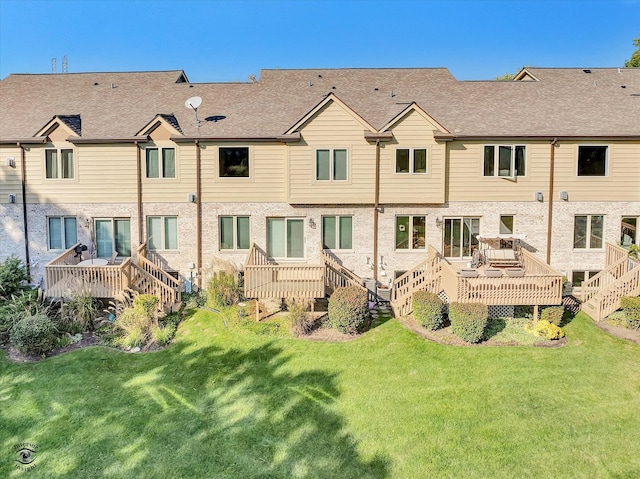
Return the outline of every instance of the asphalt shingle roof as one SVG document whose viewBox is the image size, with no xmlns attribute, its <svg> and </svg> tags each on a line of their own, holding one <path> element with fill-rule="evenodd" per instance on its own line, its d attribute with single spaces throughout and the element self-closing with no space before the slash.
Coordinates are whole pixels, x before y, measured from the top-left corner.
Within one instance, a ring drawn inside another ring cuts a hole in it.
<svg viewBox="0 0 640 479">
<path fill-rule="evenodd" d="M 22 139 L 31 137 L 56 115 L 83 137 L 93 139 L 130 138 L 158 114 L 188 137 L 219 138 L 274 138 L 284 133 L 330 93 L 334 94 L 374 127 L 380 129 L 414 101 L 455 136 L 640 136 L 640 68 L 592 68 L 589 73 L 579 68 L 526 68 L 540 81 L 457 81 L 446 68 L 408 68 L 404 69 L 337 69 L 263 70 L 258 83 L 190 83 L 182 81 L 183 71 L 55 74 L 13 74 L 0 81 L 0 139 Z M 203 101 L 197 112 L 200 119 L 220 114 L 226 119 L 216 122 L 196 122 L 194 112 L 183 104 L 191 96 L 201 96 Z"/>
</svg>

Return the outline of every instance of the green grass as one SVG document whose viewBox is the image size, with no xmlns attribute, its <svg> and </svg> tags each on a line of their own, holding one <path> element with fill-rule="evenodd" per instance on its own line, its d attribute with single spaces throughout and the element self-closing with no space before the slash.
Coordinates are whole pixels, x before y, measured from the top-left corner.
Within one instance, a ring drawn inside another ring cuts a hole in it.
<svg viewBox="0 0 640 479">
<path fill-rule="evenodd" d="M 201 310 L 179 326 L 176 343 L 166 350 L 145 354 L 128 354 L 101 347 L 75 351 L 32 364 L 13 364 L 0 353 L 0 477 L 274 478 L 300 477 L 317 478 L 631 478 L 640 477 L 640 346 L 607 336 L 581 314 L 565 327 L 569 343 L 563 348 L 509 347 L 457 347 L 431 343 L 389 320 L 354 342 L 324 343 L 272 337 L 236 328 L 226 328 L 220 315 Z M 37 443 L 36 469 L 26 472 L 15 469 L 14 443 Z"/>
</svg>

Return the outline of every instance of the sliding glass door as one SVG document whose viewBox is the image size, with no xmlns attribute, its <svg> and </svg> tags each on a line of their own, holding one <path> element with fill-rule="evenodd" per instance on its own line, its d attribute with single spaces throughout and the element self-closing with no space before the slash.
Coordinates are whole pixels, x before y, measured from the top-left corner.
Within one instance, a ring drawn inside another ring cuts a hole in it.
<svg viewBox="0 0 640 479">
<path fill-rule="evenodd" d="M 267 218 L 267 253 L 270 258 L 304 258 L 304 220 L 297 218 Z"/>
<path fill-rule="evenodd" d="M 461 218 L 444 218 L 444 244 L 443 251 L 445 257 L 455 259 L 470 258 L 475 250 L 478 248 L 478 239 L 480 218 L 466 217 Z"/>
<path fill-rule="evenodd" d="M 95 234 L 96 238 L 97 257 L 109 258 L 114 250 L 117 251 L 119 256 L 131 256 L 131 242 L 130 219 L 95 219 Z"/>
</svg>

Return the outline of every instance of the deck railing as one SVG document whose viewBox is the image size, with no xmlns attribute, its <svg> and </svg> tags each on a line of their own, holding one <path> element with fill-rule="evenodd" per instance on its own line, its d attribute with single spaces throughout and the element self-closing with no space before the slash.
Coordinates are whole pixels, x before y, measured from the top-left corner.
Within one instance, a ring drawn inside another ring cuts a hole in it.
<svg viewBox="0 0 640 479">
<path fill-rule="evenodd" d="M 248 254 L 244 269 L 244 279 L 245 297 L 250 298 L 264 299 L 269 298 L 306 298 L 310 299 L 324 297 L 325 293 L 324 266 L 320 265 L 294 264 L 278 264 L 274 262 L 270 262 L 265 252 L 254 243 Z"/>
<path fill-rule="evenodd" d="M 537 258 L 525 249 L 521 249 L 521 259 L 525 275 L 518 277 L 506 275 L 498 277 L 490 277 L 482 275 L 475 277 L 462 277 L 449 263 L 443 264 L 443 282 L 444 290 L 451 301 L 464 302 L 477 302 L 489 305 L 556 305 L 562 303 L 562 276 L 548 265 Z"/>
<path fill-rule="evenodd" d="M 441 290 L 442 264 L 443 258 L 433 247 L 429 246 L 427 258 L 399 277 L 394 281 L 391 294 L 391 303 L 395 316 L 403 316 L 412 312 L 412 297 L 414 292 L 420 290 L 425 290 L 438 294 Z"/>
<path fill-rule="evenodd" d="M 589 301 L 604 288 L 615 282 L 634 267 L 633 262 L 628 259 L 628 250 L 610 243 L 606 243 L 605 268 L 595 275 L 582 283 L 581 288 L 581 298 L 584 303 Z"/>
<path fill-rule="evenodd" d="M 620 297 L 625 296 L 635 296 L 640 295 L 640 264 L 628 257 L 628 251 L 624 248 L 607 242 L 605 258 L 605 269 L 581 284 L 582 309 L 596 321 L 600 321 L 620 307 Z"/>
<path fill-rule="evenodd" d="M 593 297 L 590 301 L 583 303 L 583 310 L 595 320 L 600 321 L 616 310 L 620 307 L 620 298 L 623 296 L 636 296 L 640 295 L 640 266 L 636 266 L 625 274 L 619 278 L 619 280 L 606 286 L 598 292 L 597 296 Z"/>
<path fill-rule="evenodd" d="M 45 266 L 45 297 L 69 297 L 81 291 L 89 290 L 92 296 L 100 298 L 110 298 L 131 285 L 130 266 L 131 262 L 129 258 L 117 265 L 93 266 L 76 266 L 75 262 L 70 263 L 68 251 Z"/>
<path fill-rule="evenodd" d="M 153 295 L 159 297 L 159 310 L 165 312 L 169 312 L 179 300 L 179 291 L 160 281 L 152 274 L 147 271 L 141 266 L 131 263 L 131 284 L 133 288 L 140 293 Z"/>
</svg>

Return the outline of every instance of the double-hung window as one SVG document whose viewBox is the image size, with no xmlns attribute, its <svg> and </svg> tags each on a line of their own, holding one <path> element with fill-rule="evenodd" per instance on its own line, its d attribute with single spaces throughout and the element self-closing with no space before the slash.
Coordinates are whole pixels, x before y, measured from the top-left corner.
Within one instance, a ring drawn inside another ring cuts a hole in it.
<svg viewBox="0 0 640 479">
<path fill-rule="evenodd" d="M 574 249 L 601 249 L 603 245 L 604 215 L 576 215 L 574 219 Z"/>
<path fill-rule="evenodd" d="M 579 145 L 578 149 L 577 176 L 606 176 L 607 168 L 608 146 L 590 145 Z"/>
<path fill-rule="evenodd" d="M 51 250 L 57 250 L 70 248 L 77 243 L 77 226 L 76 217 L 52 216 L 48 218 L 48 248 Z"/>
<path fill-rule="evenodd" d="M 231 178 L 235 177 L 244 178 L 250 178 L 249 147 L 219 147 L 219 177 Z"/>
<path fill-rule="evenodd" d="M 513 234 L 515 230 L 514 227 L 514 215 L 501 215 L 500 218 L 499 234 Z"/>
<path fill-rule="evenodd" d="M 577 288 L 581 287 L 582 283 L 587 280 L 590 279 L 601 271 L 596 270 L 592 271 L 578 271 L 574 270 L 572 273 L 572 287 Z"/>
<path fill-rule="evenodd" d="M 74 170 L 73 149 L 45 149 L 45 174 L 47 179 L 74 179 Z"/>
<path fill-rule="evenodd" d="M 267 253 L 270 258 L 304 258 L 304 220 L 301 218 L 267 218 Z"/>
<path fill-rule="evenodd" d="M 147 245 L 150 250 L 178 250 L 177 216 L 147 216 Z"/>
<path fill-rule="evenodd" d="M 146 148 L 146 178 L 176 178 L 175 148 L 173 148 Z"/>
<path fill-rule="evenodd" d="M 523 145 L 484 145 L 483 176 L 488 177 L 495 177 L 493 176 L 512 178 L 525 175 L 526 167 L 526 147 Z"/>
<path fill-rule="evenodd" d="M 95 238 L 97 250 L 97 257 L 108 258 L 112 255 L 113 251 L 117 251 L 119 256 L 131 256 L 131 243 L 130 220 L 127 218 L 114 218 L 110 219 L 97 219 L 94 221 L 95 229 Z"/>
<path fill-rule="evenodd" d="M 425 174 L 428 172 L 427 163 L 427 148 L 420 148 L 408 149 L 404 149 L 396 149 L 396 173 L 420 173 Z"/>
<path fill-rule="evenodd" d="M 318 149 L 316 152 L 316 180 L 321 181 L 345 181 L 348 177 L 348 157 L 346 149 Z"/>
<path fill-rule="evenodd" d="M 323 249 L 352 249 L 352 216 L 322 216 L 322 233 Z"/>
<path fill-rule="evenodd" d="M 395 245 L 396 249 L 426 249 L 426 216 L 396 216 L 395 235 Z"/>
<path fill-rule="evenodd" d="M 245 250 L 250 248 L 250 216 L 220 216 L 219 219 L 220 246 L 220 250 Z"/>
</svg>

